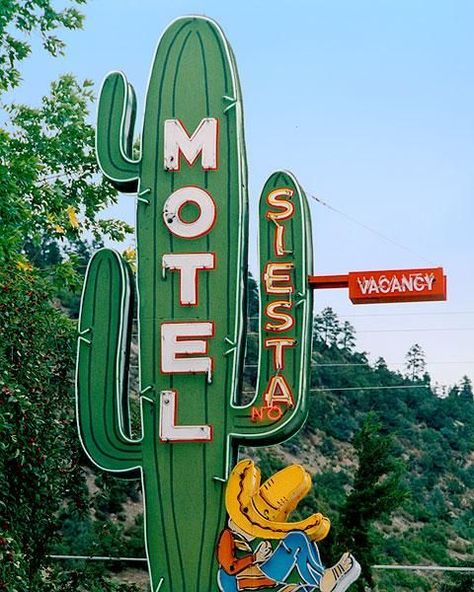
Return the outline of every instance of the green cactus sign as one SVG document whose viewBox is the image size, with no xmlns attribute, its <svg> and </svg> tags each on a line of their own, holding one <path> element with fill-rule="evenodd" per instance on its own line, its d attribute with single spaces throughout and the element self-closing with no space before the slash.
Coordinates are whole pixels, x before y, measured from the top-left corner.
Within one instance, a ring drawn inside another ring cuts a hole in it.
<svg viewBox="0 0 474 592">
<path fill-rule="evenodd" d="M 216 543 L 226 522 L 226 482 L 236 463 L 239 444 L 259 445 L 281 442 L 296 432 L 305 421 L 312 328 L 312 292 L 306 279 L 312 271 L 312 251 L 309 213 L 304 193 L 293 175 L 282 170 L 270 175 L 260 199 L 260 340 L 258 386 L 252 404 L 241 403 L 243 364 L 247 323 L 245 289 L 247 278 L 247 175 L 241 94 L 234 56 L 219 26 L 205 17 L 188 17 L 175 20 L 165 31 L 156 50 L 147 91 L 139 156 L 132 154 L 136 108 L 135 92 L 123 74 L 115 71 L 107 76 L 100 92 L 97 127 L 97 155 L 104 174 L 118 189 L 136 196 L 137 271 L 135 276 L 118 253 L 109 249 L 99 249 L 90 262 L 84 286 L 79 327 L 77 373 L 77 413 L 80 436 L 88 456 L 99 468 L 130 478 L 141 478 L 144 498 L 146 547 L 153 592 L 202 592 L 215 590 L 219 566 L 215 556 Z M 138 309 L 141 437 L 133 440 L 129 423 L 128 367 L 134 298 Z M 225 591 L 236 582 L 224 583 L 221 577 L 219 587 Z"/>
</svg>

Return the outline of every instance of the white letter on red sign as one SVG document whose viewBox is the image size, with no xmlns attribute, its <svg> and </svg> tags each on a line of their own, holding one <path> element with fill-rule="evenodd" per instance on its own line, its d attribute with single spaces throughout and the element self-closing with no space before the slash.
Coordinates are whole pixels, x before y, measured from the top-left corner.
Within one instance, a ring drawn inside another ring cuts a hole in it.
<svg viewBox="0 0 474 592">
<path fill-rule="evenodd" d="M 208 425 L 176 425 L 177 407 L 177 392 L 170 390 L 167 391 L 161 391 L 160 416 L 159 426 L 160 440 L 165 442 L 169 441 L 173 442 L 194 441 L 212 441 L 212 427 Z"/>
<path fill-rule="evenodd" d="M 166 322 L 161 324 L 161 369 L 163 373 L 208 373 L 208 381 L 211 381 L 212 365 L 212 360 L 209 356 L 201 357 L 192 357 L 196 354 L 207 354 L 208 344 L 203 338 L 212 337 L 214 332 L 212 322 Z"/>
<path fill-rule="evenodd" d="M 200 237 L 208 233 L 214 225 L 216 214 L 215 204 L 211 196 L 204 190 L 198 187 L 192 186 L 188 186 L 179 189 L 172 193 L 167 199 L 163 208 L 163 218 L 166 225 L 171 232 L 176 236 L 187 239 L 192 239 Z M 181 214 L 182 207 L 188 203 L 193 203 L 198 207 L 199 211 L 198 217 L 193 222 L 188 222 L 182 219 Z"/>
<path fill-rule="evenodd" d="M 180 305 L 197 305 L 198 301 L 198 270 L 211 270 L 215 269 L 215 257 L 214 253 L 200 253 L 178 254 L 164 254 L 162 260 L 163 269 L 168 269 L 172 271 L 178 270 L 180 273 Z"/>
<path fill-rule="evenodd" d="M 177 119 L 169 119 L 164 121 L 164 169 L 171 171 L 178 171 L 180 168 L 180 154 L 182 154 L 190 166 L 192 166 L 201 152 L 202 157 L 201 161 L 203 170 L 213 170 L 217 169 L 217 151 L 218 129 L 218 120 L 214 118 L 204 118 L 190 137 L 188 133 L 181 122 Z"/>
</svg>

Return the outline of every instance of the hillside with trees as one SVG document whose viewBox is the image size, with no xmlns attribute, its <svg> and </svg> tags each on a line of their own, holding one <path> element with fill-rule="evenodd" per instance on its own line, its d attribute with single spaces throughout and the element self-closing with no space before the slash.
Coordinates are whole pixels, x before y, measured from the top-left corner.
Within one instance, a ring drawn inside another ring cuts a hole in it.
<svg viewBox="0 0 474 592">
<path fill-rule="evenodd" d="M 408 353 L 404 372 L 391 371 L 382 359 L 370 365 L 366 354 L 356 350 L 354 329 L 347 323 L 342 323 L 330 308 L 315 316 L 312 379 L 308 420 L 302 431 L 283 445 L 266 449 L 242 449 L 240 455 L 254 458 L 267 476 L 291 462 L 302 463 L 314 475 L 314 489 L 294 514 L 295 520 L 317 510 L 327 514 L 333 523 L 332 533 L 321 545 L 322 556 L 328 564 L 337 559 L 343 549 L 350 548 L 364 565 L 364 576 L 354 589 L 396 591 L 470 590 L 474 582 L 469 574 L 459 574 L 448 578 L 435 572 L 390 571 L 372 570 L 368 566 L 379 564 L 469 565 L 472 560 L 474 533 L 472 500 L 474 495 L 473 443 L 474 439 L 474 403 L 471 381 L 465 376 L 442 397 L 432 390 L 421 347 L 413 346 Z M 89 511 L 81 514 L 64 509 L 60 517 L 62 524 L 51 552 L 59 554 L 134 557 L 145 557 L 140 487 L 137 482 L 120 480 L 96 470 L 84 460 Z M 61 567 L 81 573 L 81 577 L 105 577 L 139 584 L 146 590 L 146 571 L 126 563 L 67 562 Z M 252 320 L 249 327 L 245 391 L 250 390 L 256 379 L 255 354 L 258 337 Z M 249 313 L 254 320 L 256 288 L 251 278 Z M 131 391 L 136 383 L 136 349 L 132 360 Z"/>
<path fill-rule="evenodd" d="M 472 561 L 474 534 L 474 451 L 474 401 L 471 381 L 465 376 L 442 397 L 432 387 L 421 348 L 415 344 L 407 354 L 405 372 L 396 372 L 389 369 L 382 357 L 374 364 L 369 364 L 366 353 L 355 350 L 355 332 L 347 322 L 341 323 L 332 309 L 325 309 L 315 317 L 312 387 L 310 410 L 306 426 L 296 437 L 279 447 L 278 452 L 268 450 L 263 453 L 263 460 L 282 461 L 298 460 L 313 470 L 315 486 L 312 507 L 326 511 L 335 522 L 334 533 L 340 540 L 330 541 L 330 550 L 346 545 L 360 555 L 364 564 L 465 565 Z M 442 590 L 439 574 L 373 570 L 372 575 L 380 590 Z"/>
</svg>

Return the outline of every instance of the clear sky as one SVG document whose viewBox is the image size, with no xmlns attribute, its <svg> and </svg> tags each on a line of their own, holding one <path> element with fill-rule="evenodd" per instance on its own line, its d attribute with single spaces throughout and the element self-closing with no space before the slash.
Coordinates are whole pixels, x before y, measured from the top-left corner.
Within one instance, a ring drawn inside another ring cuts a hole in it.
<svg viewBox="0 0 474 592">
<path fill-rule="evenodd" d="M 391 239 L 392 243 L 310 199 L 314 232 L 315 272 L 320 274 L 343 273 L 352 270 L 415 267 L 443 265 L 448 275 L 448 302 L 353 306 L 342 289 L 316 292 L 316 311 L 330 305 L 358 329 L 358 347 L 375 358 L 382 354 L 393 368 L 398 368 L 411 344 L 419 343 L 425 351 L 431 376 L 442 384 L 451 384 L 467 373 L 474 380 L 474 34 L 474 3 L 470 0 L 238 0 L 175 0 L 167 3 L 156 0 L 92 0 L 85 8 L 85 31 L 63 35 L 68 45 L 66 58 L 52 60 L 38 48 L 23 67 L 24 85 L 12 95 L 17 102 L 34 103 L 47 91 L 50 81 L 66 71 L 94 81 L 97 87 L 108 70 L 122 69 L 137 90 L 139 103 L 143 105 L 145 84 L 156 41 L 169 20 L 184 14 L 204 14 L 219 21 L 235 51 L 243 90 L 253 229 L 258 195 L 267 176 L 276 168 L 291 169 L 309 194 L 315 194 L 339 210 Z M 133 198 L 123 196 L 113 214 L 133 222 Z M 256 237 L 253 231 L 250 259 L 255 270 Z"/>
</svg>

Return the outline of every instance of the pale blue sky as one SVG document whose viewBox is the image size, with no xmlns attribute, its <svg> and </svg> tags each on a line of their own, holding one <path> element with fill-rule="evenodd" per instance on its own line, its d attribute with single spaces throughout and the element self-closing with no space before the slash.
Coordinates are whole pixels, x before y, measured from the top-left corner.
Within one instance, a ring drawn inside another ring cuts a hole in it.
<svg viewBox="0 0 474 592">
<path fill-rule="evenodd" d="M 67 57 L 53 60 L 38 50 L 23 68 L 25 84 L 13 94 L 16 101 L 34 103 L 46 92 L 49 82 L 65 71 L 91 79 L 98 85 L 109 70 L 122 69 L 137 89 L 139 104 L 143 104 L 145 83 L 157 38 L 171 19 L 184 14 L 205 14 L 220 22 L 236 54 L 243 90 L 252 207 L 256 207 L 259 192 L 268 174 L 278 167 L 292 170 L 309 193 L 314 193 L 334 206 L 409 248 L 412 252 L 399 248 L 312 201 L 316 273 L 342 273 L 352 270 L 444 265 L 448 274 L 449 299 L 447 303 L 353 306 L 343 290 L 316 293 L 316 310 L 329 305 L 358 328 L 358 347 L 392 362 L 402 362 L 409 347 L 416 341 L 424 348 L 433 378 L 443 383 L 453 383 L 466 373 L 474 379 L 474 231 L 473 227 L 474 195 L 474 5 L 473 1 L 407 0 L 292 0 L 217 1 L 213 0 L 94 0 L 86 8 L 85 31 L 67 34 Z M 133 221 L 133 198 L 123 197 L 114 214 Z M 250 258 L 255 260 L 256 246 L 254 232 Z"/>
</svg>

